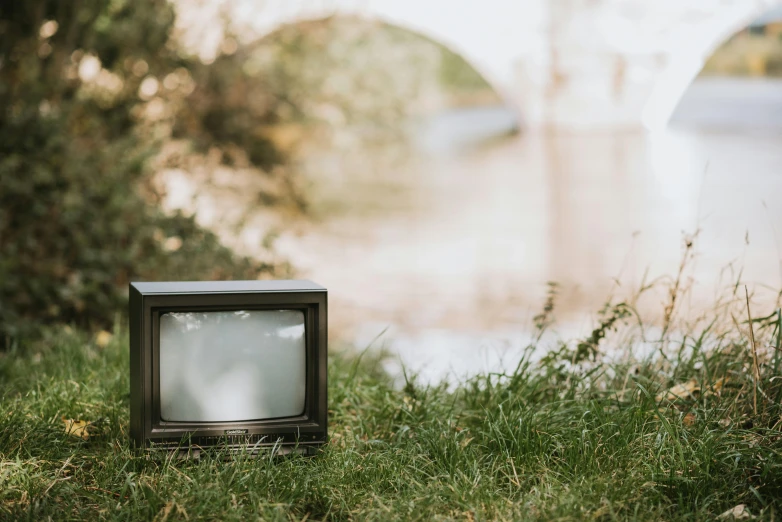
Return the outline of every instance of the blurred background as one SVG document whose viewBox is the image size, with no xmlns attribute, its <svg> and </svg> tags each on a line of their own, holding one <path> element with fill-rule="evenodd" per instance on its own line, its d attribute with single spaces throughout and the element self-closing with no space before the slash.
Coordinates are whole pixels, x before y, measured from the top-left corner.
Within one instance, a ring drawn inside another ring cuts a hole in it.
<svg viewBox="0 0 782 522">
<path fill-rule="evenodd" d="M 432 1 L 384 0 L 86 0 L 2 2 L 0 20 L 0 333 L 6 346 L 55 322 L 102 330 L 123 316 L 128 280 L 303 277 L 329 288 L 331 336 L 344 344 L 385 348 L 426 378 L 498 367 L 532 339 L 534 319 L 552 288 L 558 293 L 555 335 L 569 337 L 591 331 L 596 312 L 609 300 L 631 299 L 650 282 L 679 274 L 685 244 L 694 244 L 680 281 L 690 289 L 685 309 L 693 313 L 711 306 L 720 290 L 740 279 L 750 283 L 761 300 L 777 301 L 782 272 L 782 2 L 739 0 L 534 0 Z M 665 293 L 651 291 L 632 303 L 642 310 L 661 311 Z"/>
</svg>

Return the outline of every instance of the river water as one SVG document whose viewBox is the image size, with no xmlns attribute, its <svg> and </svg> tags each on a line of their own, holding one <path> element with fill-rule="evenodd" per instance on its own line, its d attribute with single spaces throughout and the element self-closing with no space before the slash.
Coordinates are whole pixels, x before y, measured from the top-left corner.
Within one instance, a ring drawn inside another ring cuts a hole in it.
<svg viewBox="0 0 782 522">
<path fill-rule="evenodd" d="M 398 355 L 398 360 L 427 380 L 502 367 L 532 338 L 532 317 L 541 310 L 549 280 L 561 284 L 554 334 L 565 339 L 591 331 L 597 311 L 610 295 L 627 298 L 646 280 L 678 273 L 685 234 L 695 234 L 695 259 L 685 268 L 686 279 L 693 289 L 687 307 L 708 307 L 717 291 L 740 277 L 762 293 L 762 287 L 782 288 L 782 83 L 772 81 L 700 80 L 688 91 L 666 132 L 527 132 L 501 137 L 514 127 L 513 114 L 500 107 L 451 111 L 417 126 L 414 150 L 402 147 L 316 152 L 309 159 L 315 206 L 323 210 L 317 222 L 282 235 L 276 245 L 304 275 L 330 289 L 330 325 L 335 337 L 363 347 L 371 343 Z M 652 315 L 662 310 L 662 295 L 653 295 L 644 305 Z"/>
</svg>

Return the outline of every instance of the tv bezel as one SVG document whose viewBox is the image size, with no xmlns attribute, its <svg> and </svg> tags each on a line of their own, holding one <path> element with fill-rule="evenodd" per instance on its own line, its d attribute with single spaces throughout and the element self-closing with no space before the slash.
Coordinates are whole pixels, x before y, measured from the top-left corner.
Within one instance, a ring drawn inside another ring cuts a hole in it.
<svg viewBox="0 0 782 522">
<path fill-rule="evenodd" d="M 136 447 L 165 449 L 189 447 L 236 446 L 293 446 L 314 447 L 327 442 L 327 289 L 309 281 L 289 280 L 268 281 L 164 282 L 131 282 L 129 287 L 130 369 L 130 436 Z M 221 422 L 175 422 L 163 420 L 160 414 L 159 355 L 159 322 L 162 315 L 169 312 L 214 311 L 228 311 L 233 310 L 299 310 L 303 312 L 305 324 L 306 375 L 305 404 L 301 416 Z"/>
</svg>

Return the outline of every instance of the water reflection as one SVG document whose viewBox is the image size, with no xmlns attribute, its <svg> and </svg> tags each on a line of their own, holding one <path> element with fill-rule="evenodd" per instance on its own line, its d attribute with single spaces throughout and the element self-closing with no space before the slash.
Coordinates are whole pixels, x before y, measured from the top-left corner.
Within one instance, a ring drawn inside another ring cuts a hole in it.
<svg viewBox="0 0 782 522">
<path fill-rule="evenodd" d="M 451 114 L 425 128 L 438 136 L 423 136 L 419 143 L 435 142 L 434 151 L 414 155 L 385 167 L 380 155 L 363 155 L 366 168 L 361 168 L 361 151 L 353 151 L 348 164 L 341 153 L 321 151 L 310 158 L 313 165 L 333 164 L 340 175 L 330 177 L 320 168 L 313 183 L 338 196 L 345 209 L 300 234 L 285 234 L 277 244 L 307 276 L 330 288 L 330 320 L 334 333 L 348 335 L 362 345 L 390 324 L 384 345 L 417 370 L 433 364 L 441 369 L 458 360 L 460 369 L 498 363 L 504 345 L 524 345 L 532 318 L 543 302 L 547 280 L 562 283 L 562 296 L 557 312 L 563 337 L 590 330 L 593 314 L 611 293 L 630 293 L 646 278 L 677 272 L 684 236 L 699 230 L 695 263 L 687 275 L 695 278 L 691 306 L 709 305 L 724 267 L 732 262 L 741 267 L 746 281 L 778 288 L 782 285 L 778 231 L 782 231 L 782 134 L 777 129 L 708 131 L 680 125 L 657 135 L 637 132 L 585 133 L 528 133 L 476 148 L 446 148 L 448 128 L 461 140 L 463 128 L 473 125 L 480 135 L 482 121 L 496 126 L 503 118 Z M 648 301 L 649 309 L 661 308 L 659 298 Z M 368 203 L 382 199 L 382 212 Z"/>
</svg>

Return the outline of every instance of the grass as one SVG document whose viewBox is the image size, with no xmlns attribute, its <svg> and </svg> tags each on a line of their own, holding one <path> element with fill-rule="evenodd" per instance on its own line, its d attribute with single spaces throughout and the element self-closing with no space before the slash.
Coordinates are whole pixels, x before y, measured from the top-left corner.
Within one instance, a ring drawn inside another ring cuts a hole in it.
<svg viewBox="0 0 782 522">
<path fill-rule="evenodd" d="M 514 372 L 476 376 L 454 387 L 421 385 L 412 377 L 399 387 L 383 372 L 380 357 L 367 354 L 363 358 L 336 353 L 330 360 L 330 443 L 319 456 L 277 458 L 205 457 L 198 461 L 146 458 L 133 454 L 128 443 L 128 337 L 118 329 L 107 345 L 68 329 L 52 332 L 43 340 L 0 355 L 0 519 L 13 520 L 451 520 L 662 520 L 710 520 L 741 503 L 756 517 L 770 520 L 782 517 L 782 384 L 780 379 L 779 322 L 776 314 L 752 320 L 756 349 L 749 345 L 748 320 L 739 320 L 740 299 L 718 312 L 727 322 L 704 316 L 676 340 L 671 335 L 649 356 L 633 356 L 639 325 L 613 330 L 633 317 L 625 305 L 607 307 L 594 333 L 586 339 L 558 345 L 537 363 L 528 355 Z M 88 441 L 65 433 L 62 417 L 93 421 Z M 549 305 L 535 322 L 544 329 L 554 306 Z M 668 390 L 678 384 L 678 398 L 665 399 Z"/>
</svg>

